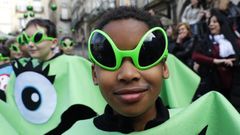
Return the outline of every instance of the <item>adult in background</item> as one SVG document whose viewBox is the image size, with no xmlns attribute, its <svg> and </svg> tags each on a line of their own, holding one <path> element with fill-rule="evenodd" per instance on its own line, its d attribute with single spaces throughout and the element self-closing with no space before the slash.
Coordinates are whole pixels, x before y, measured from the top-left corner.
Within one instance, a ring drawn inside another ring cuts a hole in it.
<svg viewBox="0 0 240 135">
<path fill-rule="evenodd" d="M 196 35 L 199 34 L 198 25 L 198 23 L 201 19 L 203 15 L 203 9 L 201 5 L 200 0 L 191 0 L 191 2 L 185 9 L 181 17 L 181 21 L 184 22 L 189 23 L 189 24 L 191 28 L 191 30 L 195 36 Z"/>
<path fill-rule="evenodd" d="M 239 47 L 238 49 L 236 37 L 233 32 L 226 20 L 227 18 L 221 14 L 219 10 L 211 9 L 211 15 L 208 21 L 208 25 L 209 31 L 206 35 L 203 41 L 202 41 L 197 44 L 192 56 L 193 60 L 195 60 L 200 66 L 198 72 L 201 77 L 201 85 L 197 91 L 195 99 L 196 98 L 212 90 L 216 90 L 223 94 L 225 97 L 229 98 L 233 83 L 233 76 L 235 63 L 238 61 Z"/>
<path fill-rule="evenodd" d="M 192 52 L 194 47 L 194 39 L 192 35 L 192 33 L 190 27 L 187 23 L 179 23 L 176 29 L 177 29 L 177 37 L 175 47 L 173 49 L 172 54 L 173 54 L 178 58 L 185 64 L 190 68 L 192 69 L 193 67 L 193 62 L 191 56 L 192 56 Z"/>
</svg>

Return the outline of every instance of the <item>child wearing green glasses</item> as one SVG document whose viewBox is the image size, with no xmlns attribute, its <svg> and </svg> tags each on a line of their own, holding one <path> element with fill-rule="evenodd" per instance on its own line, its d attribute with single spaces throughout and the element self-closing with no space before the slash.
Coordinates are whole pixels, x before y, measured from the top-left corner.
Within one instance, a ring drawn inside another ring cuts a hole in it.
<svg viewBox="0 0 240 135">
<path fill-rule="evenodd" d="M 29 21 L 22 35 L 24 42 L 28 48 L 28 51 L 32 59 L 25 63 L 17 61 L 13 66 L 14 73 L 11 77 L 7 90 L 6 96 L 8 103 L 14 108 L 18 108 L 14 112 L 21 120 L 20 125 L 27 125 L 33 127 L 29 129 L 26 128 L 20 132 L 27 134 L 60 134 L 68 129 L 76 120 L 90 118 L 98 114 L 102 113 L 105 105 L 104 99 L 100 96 L 100 92 L 97 86 L 96 87 L 92 81 L 91 74 L 91 63 L 87 60 L 78 56 L 72 56 L 53 52 L 58 43 L 55 24 L 49 20 L 43 19 L 34 19 Z M 82 114 L 72 114 L 72 112 L 79 112 Z M 100 104 L 96 104 L 96 100 L 100 102 Z"/>
<path fill-rule="evenodd" d="M 74 46 L 75 44 L 73 38 L 69 37 L 70 36 L 66 36 L 62 38 L 60 42 L 60 49 L 64 54 L 69 55 L 74 55 Z"/>
<path fill-rule="evenodd" d="M 56 55 L 53 50 L 57 45 L 58 41 L 56 37 L 57 37 L 56 28 L 55 24 L 54 24 L 48 20 L 40 19 L 33 19 L 26 24 L 25 30 L 22 34 L 22 38 L 23 40 L 27 45 L 29 55 L 33 58 L 35 58 L 41 61 L 46 61 L 52 58 Z"/>
<path fill-rule="evenodd" d="M 10 58 L 11 60 L 18 59 L 22 57 L 22 51 L 20 50 L 20 46 L 16 39 L 17 38 L 11 38 L 10 40 L 9 38 L 5 44 L 6 48 L 9 50 L 10 54 Z"/>
<path fill-rule="evenodd" d="M 208 134 L 212 135 L 220 133 L 226 134 L 236 134 L 240 133 L 240 129 L 236 129 L 231 127 L 227 127 L 228 124 L 232 126 L 237 125 L 240 127 L 240 119 L 235 109 L 220 95 L 216 93 L 211 93 L 205 96 L 200 100 L 185 109 L 167 109 L 159 96 L 163 86 L 163 81 L 169 77 L 169 71 L 168 66 L 165 62 L 168 56 L 167 45 L 167 40 L 165 31 L 159 25 L 158 21 L 148 13 L 133 7 L 118 7 L 120 8 L 110 10 L 106 13 L 101 18 L 94 31 L 90 35 L 88 43 L 88 49 L 90 57 L 93 63 L 92 70 L 92 75 L 94 83 L 99 86 L 102 95 L 108 103 L 103 114 L 94 118 L 77 122 L 70 130 L 65 133 L 70 135 L 77 134 L 100 135 L 110 134 L 113 135 L 130 134 L 137 135 L 156 135 L 160 134 L 167 135 L 174 135 L 179 134 L 183 135 L 204 134 Z M 227 121 L 226 125 L 218 123 L 218 121 Z M 211 118 L 212 115 L 219 115 L 216 113 L 221 113 L 221 115 Z M 214 107 L 217 103 L 217 109 Z M 225 111 L 219 111 L 220 108 Z M 228 113 L 226 113 L 226 108 Z"/>
</svg>

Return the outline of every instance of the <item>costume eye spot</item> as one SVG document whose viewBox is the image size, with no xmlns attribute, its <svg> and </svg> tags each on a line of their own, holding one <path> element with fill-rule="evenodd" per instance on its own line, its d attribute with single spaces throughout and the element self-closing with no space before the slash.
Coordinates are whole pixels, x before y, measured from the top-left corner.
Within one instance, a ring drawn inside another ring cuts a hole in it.
<svg viewBox="0 0 240 135">
<path fill-rule="evenodd" d="M 51 117 L 55 111 L 57 102 L 57 96 L 56 91 L 53 85 L 54 76 L 49 76 L 47 75 L 49 67 L 48 69 L 40 72 L 35 70 L 38 69 L 42 69 L 38 67 L 34 69 L 32 66 L 31 70 L 25 70 L 30 68 L 29 65 L 27 65 L 28 68 L 24 67 L 19 67 L 14 69 L 16 76 L 16 81 L 14 89 L 14 94 L 16 105 L 24 119 L 28 121 L 29 122 L 36 124 L 41 124 L 47 122 Z M 47 73 L 43 73 L 46 72 L 47 70 Z"/>
</svg>

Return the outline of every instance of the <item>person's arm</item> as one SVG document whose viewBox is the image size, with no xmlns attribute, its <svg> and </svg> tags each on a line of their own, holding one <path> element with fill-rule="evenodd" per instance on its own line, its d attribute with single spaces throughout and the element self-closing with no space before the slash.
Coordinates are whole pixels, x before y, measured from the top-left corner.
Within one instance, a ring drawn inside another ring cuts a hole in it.
<svg viewBox="0 0 240 135">
<path fill-rule="evenodd" d="M 189 6 L 187 6 L 184 11 L 181 17 L 181 21 L 183 22 L 187 22 L 187 20 L 186 16 L 189 9 Z"/>
<path fill-rule="evenodd" d="M 210 57 L 198 52 L 194 51 L 192 54 L 192 59 L 197 62 L 200 63 L 213 64 L 213 59 L 215 58 Z"/>
<path fill-rule="evenodd" d="M 196 24 L 201 20 L 204 15 L 204 12 L 202 7 L 201 6 L 199 10 L 195 15 L 196 18 L 192 20 L 192 24 Z"/>
<path fill-rule="evenodd" d="M 227 66 L 228 66 L 232 67 L 233 65 L 233 61 L 237 60 L 235 58 L 231 58 L 219 59 L 207 56 L 203 54 L 197 52 L 193 52 L 192 57 L 193 60 L 199 63 L 212 64 L 217 64 L 215 65 L 223 64 Z"/>
</svg>

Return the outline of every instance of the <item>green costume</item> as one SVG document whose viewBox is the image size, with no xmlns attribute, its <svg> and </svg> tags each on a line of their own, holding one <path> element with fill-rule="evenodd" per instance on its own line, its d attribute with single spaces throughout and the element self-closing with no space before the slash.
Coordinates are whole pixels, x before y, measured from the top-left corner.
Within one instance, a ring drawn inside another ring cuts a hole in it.
<svg viewBox="0 0 240 135">
<path fill-rule="evenodd" d="M 104 99 L 103 99 L 97 86 L 93 85 L 91 73 L 91 63 L 85 59 L 77 56 L 73 56 L 61 55 L 40 65 L 36 61 L 32 60 L 31 64 L 19 64 L 24 62 L 20 62 L 15 69 L 16 74 L 12 74 L 9 83 L 6 94 L 7 102 L 0 101 L 0 132 L 13 135 L 15 134 L 34 135 L 47 133 L 50 131 L 54 130 L 54 133 L 63 132 L 69 129 L 71 126 L 68 121 L 73 124 L 74 122 L 82 119 L 93 110 L 98 114 L 102 114 L 106 103 Z M 164 84 L 161 96 L 165 104 L 171 107 L 181 107 L 190 104 L 193 95 L 199 83 L 200 78 L 173 56 L 170 54 L 167 61 L 170 72 L 170 78 L 164 81 Z"/>
<path fill-rule="evenodd" d="M 167 59 L 167 63 L 169 70 L 169 78 L 165 80 L 164 81 L 162 91 L 160 92 L 161 94 L 161 99 L 163 100 L 164 104 L 170 107 L 171 108 L 181 107 L 189 105 L 191 102 L 195 92 L 200 82 L 200 77 L 189 68 L 185 65 L 173 55 L 169 54 Z"/>
<path fill-rule="evenodd" d="M 190 105 L 184 108 L 176 109 L 169 109 L 171 116 L 169 120 L 162 124 L 147 130 L 139 132 L 133 132 L 129 134 L 133 135 L 196 135 L 200 133 L 203 133 L 207 135 L 240 135 L 240 117 L 238 113 L 228 101 L 220 94 L 216 92 L 210 92 L 205 95 Z M 91 119 L 85 120 L 77 122 L 70 130 L 64 133 L 64 135 L 74 135 L 78 134 L 89 135 L 120 135 L 123 133 L 117 132 L 108 132 L 100 130 L 95 127 L 93 123 L 93 118 Z"/>
<path fill-rule="evenodd" d="M 43 134 L 55 128 L 59 123 L 63 122 L 61 118 L 62 114 L 71 108 L 74 105 L 81 105 L 82 113 L 89 113 L 84 110 L 90 110 L 89 107 L 93 109 L 97 113 L 103 112 L 105 102 L 98 89 L 93 83 L 91 76 L 91 63 L 80 57 L 74 56 L 61 55 L 42 64 L 44 65 L 35 67 L 30 64 L 29 63 L 21 67 L 20 62 L 18 65 L 17 72 L 15 69 L 15 74 L 12 74 L 7 90 L 7 102 L 5 103 L 0 102 L 0 112 L 2 115 L 16 131 L 17 133 L 24 134 Z M 82 114 L 73 114 L 77 116 Z M 33 65 L 37 65 L 39 64 L 33 63 Z M 1 124 L 1 126 L 6 126 Z"/>
</svg>

